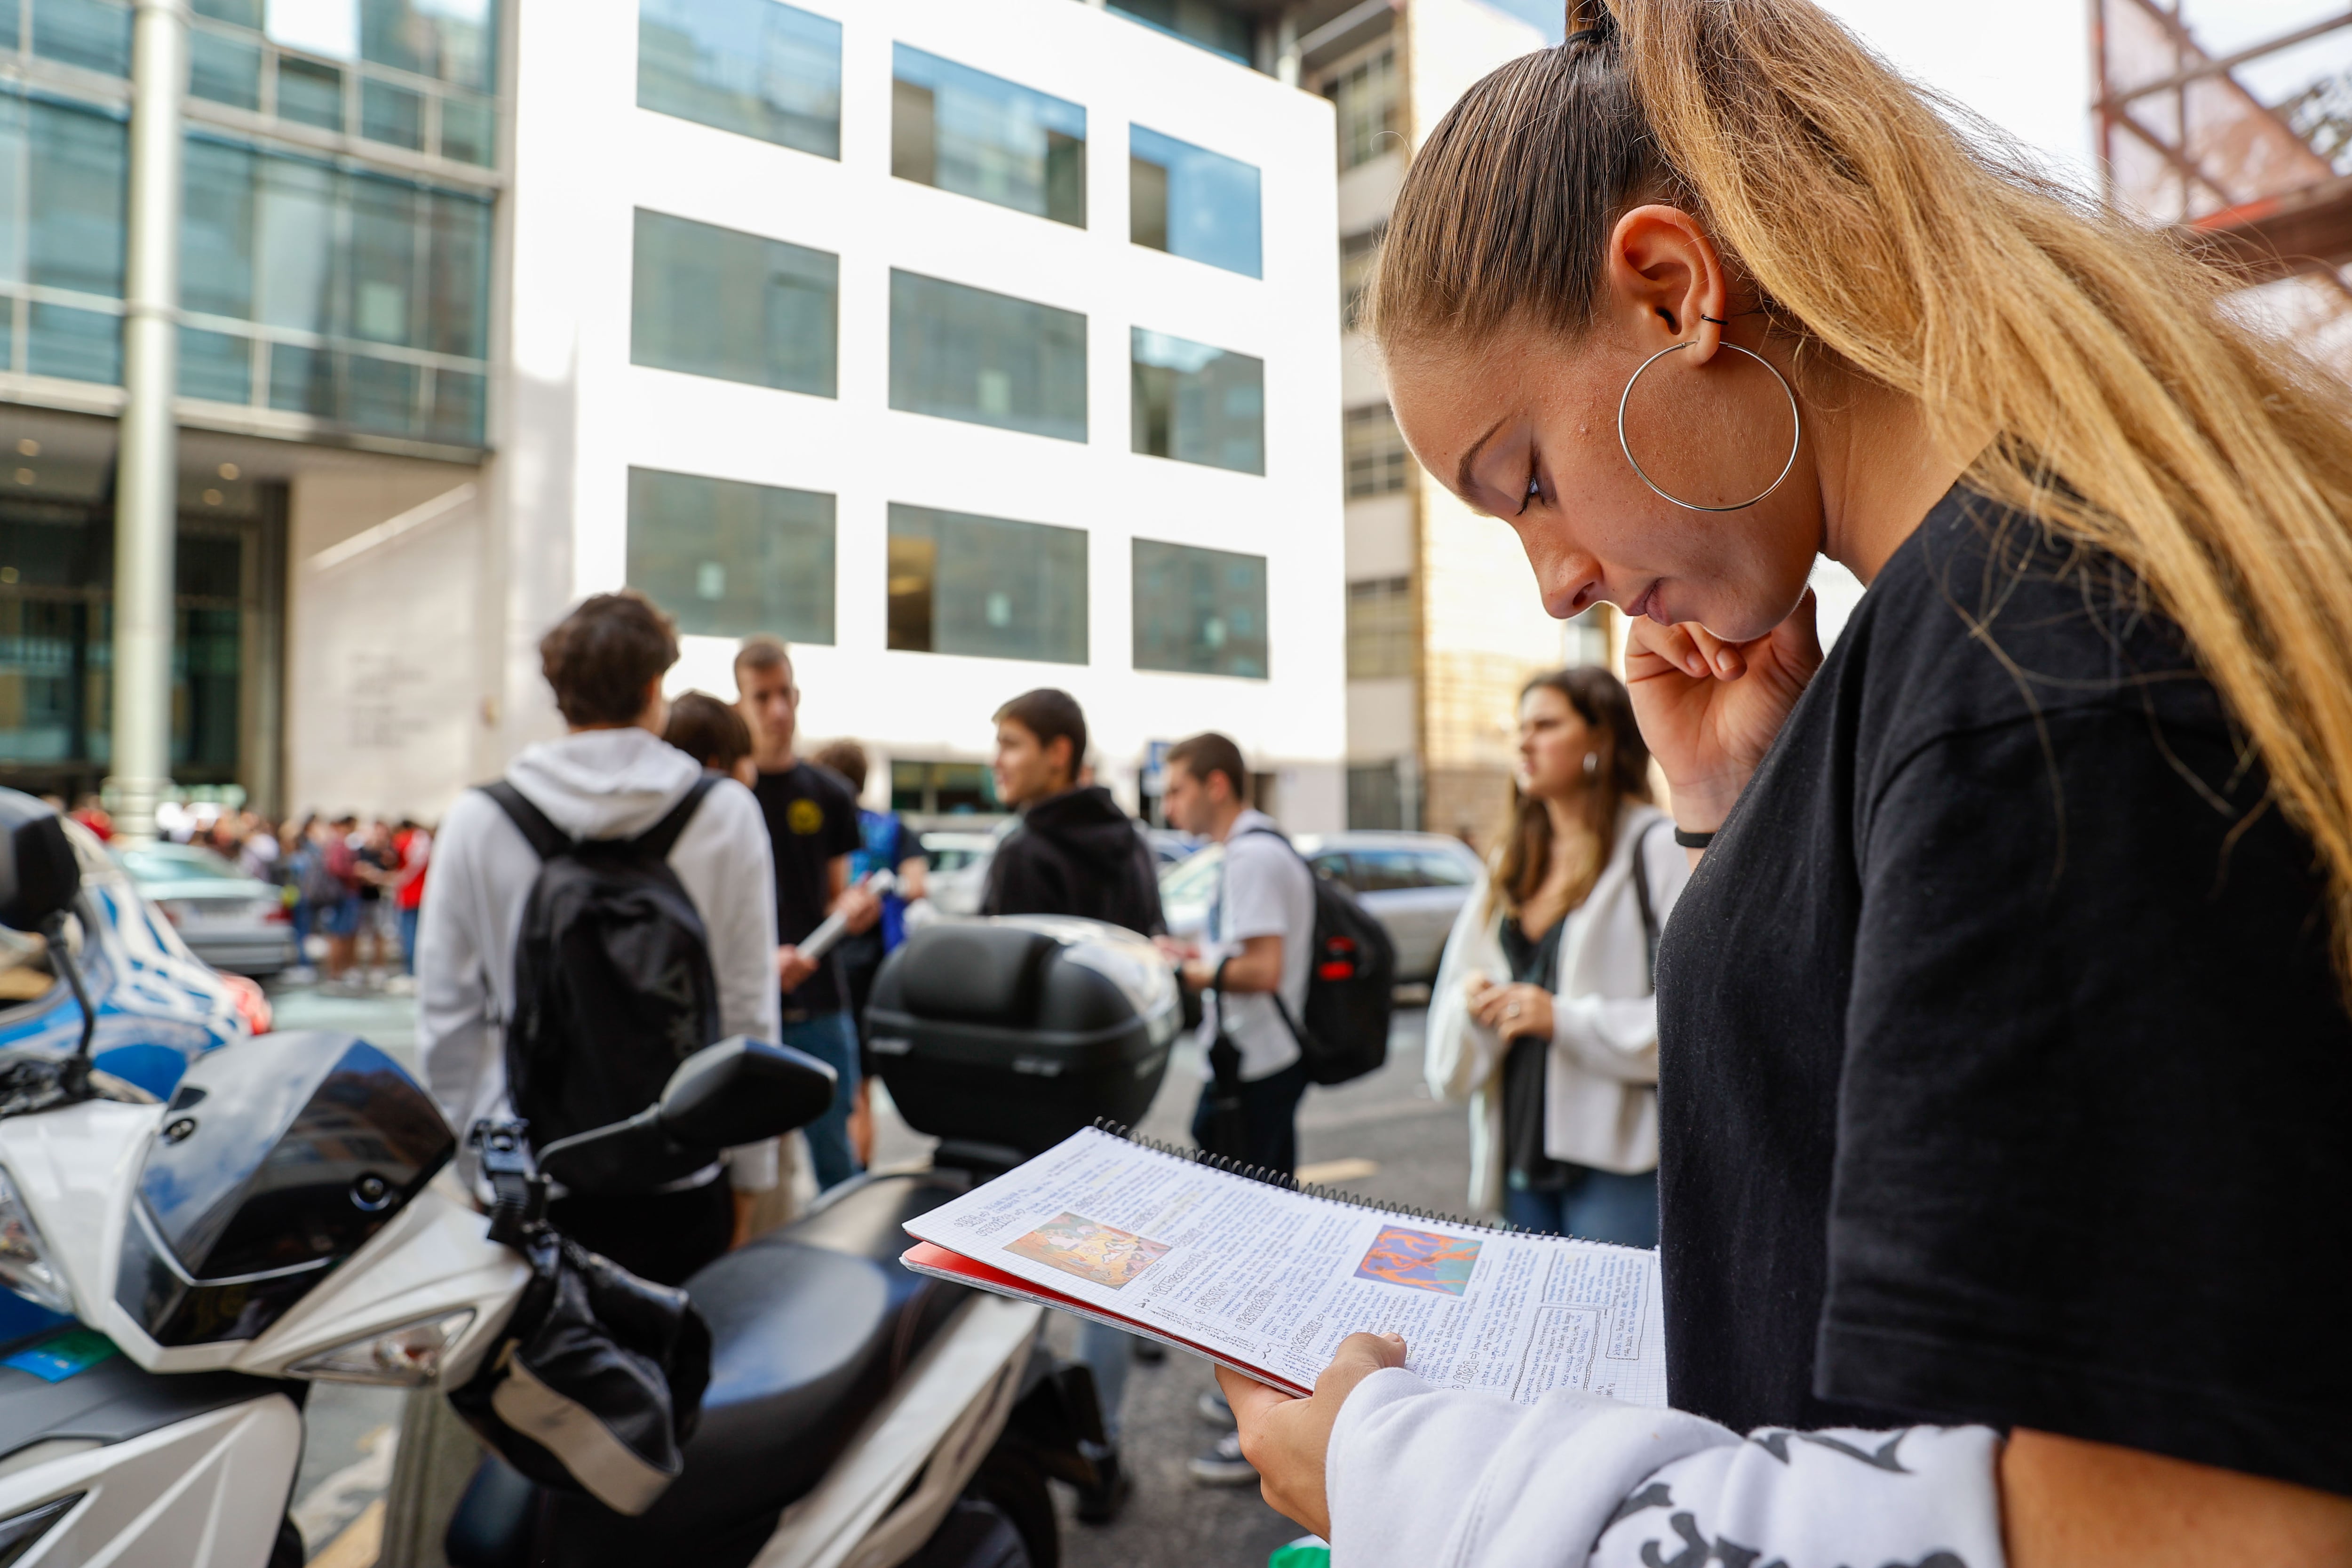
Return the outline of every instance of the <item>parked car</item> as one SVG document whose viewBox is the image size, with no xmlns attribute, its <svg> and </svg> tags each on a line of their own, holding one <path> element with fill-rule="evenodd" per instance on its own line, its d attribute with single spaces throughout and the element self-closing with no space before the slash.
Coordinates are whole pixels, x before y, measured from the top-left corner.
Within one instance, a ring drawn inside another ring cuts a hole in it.
<svg viewBox="0 0 2352 1568">
<path fill-rule="evenodd" d="M 1447 935 L 1482 868 L 1477 855 L 1458 840 L 1440 835 L 1353 829 L 1333 834 L 1296 836 L 1293 842 L 1316 873 L 1346 883 L 1387 931 L 1396 949 L 1398 981 L 1403 984 L 1433 981 Z M 1161 904 L 1172 935 L 1198 937 L 1205 929 L 1222 866 L 1223 847 L 1212 845 L 1161 872 Z"/>
<path fill-rule="evenodd" d="M 988 865 L 994 852 L 997 834 L 962 830 L 937 830 L 921 833 L 919 838 L 929 862 L 927 882 L 929 900 L 940 914 L 964 916 L 976 915 L 984 889 Z"/>
<path fill-rule="evenodd" d="M 191 952 L 173 925 L 147 900 L 113 856 L 87 830 L 69 821 L 66 825 L 83 874 L 77 963 L 96 1008 L 93 1065 L 160 1097 L 171 1094 L 189 1062 L 203 1053 L 268 1028 L 268 1004 L 250 980 L 216 973 Z M 77 1047 L 82 1018 L 68 984 L 54 972 L 40 939 L 7 931 L 0 942 L 0 1057 L 26 1050 L 62 1055 Z"/>
<path fill-rule="evenodd" d="M 145 896 L 176 929 L 191 952 L 215 968 L 257 979 L 268 978 L 298 964 L 299 956 L 282 889 L 251 878 L 227 858 L 200 846 L 163 843 L 120 852 L 117 858 Z"/>
</svg>

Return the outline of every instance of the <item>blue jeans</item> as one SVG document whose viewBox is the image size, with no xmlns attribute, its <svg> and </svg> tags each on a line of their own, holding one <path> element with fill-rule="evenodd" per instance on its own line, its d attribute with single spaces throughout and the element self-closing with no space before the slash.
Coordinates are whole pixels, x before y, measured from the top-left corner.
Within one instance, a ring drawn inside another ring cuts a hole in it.
<svg viewBox="0 0 2352 1568">
<path fill-rule="evenodd" d="M 1532 1191 L 1507 1184 L 1504 1202 L 1504 1216 L 1511 1225 L 1538 1232 L 1650 1248 L 1660 1243 L 1656 1171 L 1630 1175 L 1587 1169 L 1563 1191 Z"/>
<path fill-rule="evenodd" d="M 838 1184 L 861 1171 L 848 1138 L 847 1122 L 860 1078 L 856 1037 L 845 1011 L 818 1014 L 782 1024 L 779 1043 L 807 1054 L 833 1068 L 838 1076 L 833 1103 L 822 1117 L 803 1129 L 811 1153 L 815 1179 L 821 1191 Z"/>
<path fill-rule="evenodd" d="M 1119 1438 L 1121 1407 L 1135 1341 L 1129 1332 L 1081 1318 L 1077 1338 L 1078 1357 L 1092 1372 L 1107 1441 L 1115 1446 Z"/>
<path fill-rule="evenodd" d="M 421 908 L 402 907 L 398 910 L 398 926 L 404 973 L 414 976 Z"/>
</svg>

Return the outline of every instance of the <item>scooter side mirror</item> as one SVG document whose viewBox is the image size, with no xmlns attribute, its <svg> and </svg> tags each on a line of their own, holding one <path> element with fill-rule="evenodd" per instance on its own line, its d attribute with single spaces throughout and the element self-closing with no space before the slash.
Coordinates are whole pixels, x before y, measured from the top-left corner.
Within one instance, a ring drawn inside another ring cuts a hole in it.
<svg viewBox="0 0 2352 1568">
<path fill-rule="evenodd" d="M 0 925 L 25 931 L 37 931 L 53 918 L 69 911 L 80 888 L 79 868 L 60 818 L 51 808 L 35 797 L 12 790 L 0 789 Z"/>
<path fill-rule="evenodd" d="M 809 1055 L 778 1045 L 738 1036 L 700 1050 L 677 1067 L 657 1102 L 660 1125 L 673 1142 L 687 1148 L 719 1149 L 754 1142 L 803 1127 L 820 1118 L 832 1104 L 836 1086 L 835 1070 Z"/>
</svg>

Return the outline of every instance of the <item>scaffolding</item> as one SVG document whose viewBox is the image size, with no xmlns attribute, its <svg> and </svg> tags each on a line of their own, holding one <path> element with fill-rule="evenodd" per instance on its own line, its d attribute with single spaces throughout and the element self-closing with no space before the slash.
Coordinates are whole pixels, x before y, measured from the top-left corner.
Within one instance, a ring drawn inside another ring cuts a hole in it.
<svg viewBox="0 0 2352 1568">
<path fill-rule="evenodd" d="M 2156 222 L 2181 226 L 2211 241 L 2257 284 L 2297 278 L 2316 285 L 2337 317 L 2352 310 L 2345 269 L 2352 261 L 2352 15 L 2340 0 L 2090 0 L 2096 94 L 2093 109 L 2106 196 Z"/>
</svg>

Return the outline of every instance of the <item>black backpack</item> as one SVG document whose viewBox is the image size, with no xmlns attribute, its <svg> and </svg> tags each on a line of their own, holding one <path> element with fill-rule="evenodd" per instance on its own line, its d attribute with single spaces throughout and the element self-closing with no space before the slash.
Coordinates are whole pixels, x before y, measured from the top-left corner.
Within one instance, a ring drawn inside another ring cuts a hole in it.
<svg viewBox="0 0 2352 1568">
<path fill-rule="evenodd" d="M 543 863 L 526 900 L 515 944 L 512 1016 L 506 1022 L 504 1052 L 509 1098 L 534 1149 L 632 1116 L 654 1103 L 679 1062 L 719 1037 L 721 1017 L 704 924 L 667 857 L 717 777 L 707 773 L 657 824 L 633 839 L 572 840 L 506 781 L 482 786 L 530 842 Z M 614 1190 L 645 1191 L 693 1173 L 708 1156 L 685 1155 L 676 1168 L 646 1168 Z"/>
<path fill-rule="evenodd" d="M 1316 904 L 1312 954 L 1303 1019 L 1293 1019 L 1278 989 L 1271 994 L 1283 1020 L 1297 1042 L 1313 1084 L 1338 1085 L 1378 1070 L 1385 1062 L 1393 1002 L 1395 959 L 1392 942 L 1379 921 L 1363 908 L 1353 890 L 1337 879 L 1318 874 L 1308 868 Z M 1276 838 L 1297 854 L 1286 837 L 1271 828 L 1248 829 Z"/>
</svg>

